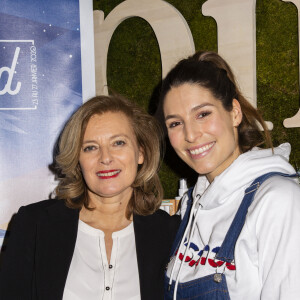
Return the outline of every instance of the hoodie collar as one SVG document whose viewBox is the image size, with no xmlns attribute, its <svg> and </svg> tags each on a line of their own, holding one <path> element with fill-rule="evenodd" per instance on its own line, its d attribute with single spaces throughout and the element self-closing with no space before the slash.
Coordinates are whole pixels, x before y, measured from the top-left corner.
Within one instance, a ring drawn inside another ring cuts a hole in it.
<svg viewBox="0 0 300 300">
<path fill-rule="evenodd" d="M 289 155 L 291 150 L 290 144 L 286 143 L 274 148 L 274 153 L 272 153 L 272 149 L 261 149 L 256 147 L 249 151 L 240 155 L 231 165 L 218 176 L 215 177 L 214 181 L 210 184 L 205 176 L 199 176 L 193 192 L 193 198 L 198 199 L 197 194 L 201 196 L 199 202 L 204 210 L 212 209 L 221 205 L 236 191 L 239 191 L 246 188 L 254 179 L 268 172 L 276 171 L 290 174 L 296 172 L 288 162 Z"/>
</svg>

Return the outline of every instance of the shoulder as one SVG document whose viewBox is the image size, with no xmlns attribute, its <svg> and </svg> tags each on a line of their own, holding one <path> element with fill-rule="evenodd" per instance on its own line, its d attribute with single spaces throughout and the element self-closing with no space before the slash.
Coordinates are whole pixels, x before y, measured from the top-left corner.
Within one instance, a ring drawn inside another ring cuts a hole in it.
<svg viewBox="0 0 300 300">
<path fill-rule="evenodd" d="M 174 215 L 170 216 L 167 212 L 160 209 L 155 213 L 157 216 L 157 218 L 161 219 L 161 222 L 168 224 L 168 228 L 170 228 L 170 230 L 177 230 L 180 224 L 181 220 L 180 216 L 178 215 Z"/>
<path fill-rule="evenodd" d="M 261 230 L 266 226 L 269 230 L 280 225 L 283 229 L 286 222 L 294 223 L 298 223 L 300 219 L 300 186 L 295 179 L 293 179 L 281 176 L 274 176 L 265 181 L 259 188 L 256 193 L 254 200 L 248 211 L 249 217 L 256 221 L 257 226 Z M 274 224 L 274 220 L 276 220 L 276 226 Z"/>
<path fill-rule="evenodd" d="M 180 222 L 180 216 L 176 215 L 170 216 L 166 211 L 159 209 L 157 211 L 150 215 L 144 216 L 136 215 L 135 217 L 137 220 L 151 223 L 166 224 L 171 225 L 178 226 Z"/>
<path fill-rule="evenodd" d="M 49 200 L 44 200 L 37 202 L 33 203 L 23 206 L 19 209 L 24 210 L 31 212 L 39 211 L 42 210 L 46 209 L 46 208 L 56 204 L 62 203 L 63 205 L 64 201 L 63 200 L 51 199 L 47 199 Z"/>
<path fill-rule="evenodd" d="M 161 209 L 158 209 L 153 215 L 159 216 L 165 218 L 169 218 L 170 216 L 167 212 Z"/>
<path fill-rule="evenodd" d="M 50 216 L 59 216 L 76 214 L 77 212 L 74 210 L 67 207 L 64 200 L 52 199 L 47 199 L 49 200 L 45 200 L 30 204 L 20 207 L 20 208 L 18 212 L 13 219 L 27 219 L 31 221 L 29 222 L 37 222 L 41 219 L 43 219 Z"/>
<path fill-rule="evenodd" d="M 180 216 L 177 215 L 171 216 L 165 211 L 159 209 L 154 213 L 150 215 L 144 216 L 138 215 L 134 215 L 134 225 L 137 231 L 144 231 L 148 232 L 149 231 L 153 234 L 161 236 L 167 236 L 173 238 L 179 226 L 180 222 Z"/>
<path fill-rule="evenodd" d="M 170 216 L 172 215 L 170 215 L 165 211 L 161 209 L 159 209 L 153 214 L 152 215 L 153 217 L 159 219 L 166 220 L 164 221 L 169 221 L 175 218 L 176 220 L 176 215 Z"/>
<path fill-rule="evenodd" d="M 21 206 L 18 213 L 20 212 L 24 212 L 32 214 L 37 214 L 46 210 L 50 207 L 54 205 L 56 205 L 60 206 L 64 205 L 64 201 L 63 200 L 51 199 L 47 199 L 49 200 L 44 200 L 26 205 L 25 206 Z"/>
<path fill-rule="evenodd" d="M 134 229 L 136 241 L 137 252 L 142 252 L 146 249 L 150 250 L 152 256 L 155 252 L 155 256 L 160 258 L 164 257 L 167 260 L 172 244 L 179 226 L 180 220 L 180 216 L 170 216 L 166 211 L 159 210 L 149 216 L 134 215 L 133 220 Z"/>
<path fill-rule="evenodd" d="M 273 204 L 277 201 L 283 201 L 287 204 L 288 203 L 300 202 L 300 186 L 297 180 L 299 179 L 290 178 L 282 176 L 273 176 L 267 180 L 261 185 L 256 194 L 256 197 L 265 199 L 271 201 L 273 198 Z"/>
</svg>

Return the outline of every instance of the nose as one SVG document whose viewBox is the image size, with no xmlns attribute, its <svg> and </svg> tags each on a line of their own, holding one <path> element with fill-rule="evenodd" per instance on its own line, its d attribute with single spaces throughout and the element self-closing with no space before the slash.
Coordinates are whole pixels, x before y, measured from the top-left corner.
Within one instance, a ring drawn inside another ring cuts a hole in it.
<svg viewBox="0 0 300 300">
<path fill-rule="evenodd" d="M 194 124 L 186 123 L 185 124 L 184 129 L 185 139 L 187 142 L 192 143 L 195 141 L 198 136 L 202 135 L 201 130 L 198 128 L 194 128 L 196 127 L 192 125 Z"/>
<path fill-rule="evenodd" d="M 112 156 L 109 149 L 107 148 L 102 148 L 101 151 L 100 157 L 99 159 L 101 164 L 105 165 L 109 165 L 112 161 Z"/>
</svg>

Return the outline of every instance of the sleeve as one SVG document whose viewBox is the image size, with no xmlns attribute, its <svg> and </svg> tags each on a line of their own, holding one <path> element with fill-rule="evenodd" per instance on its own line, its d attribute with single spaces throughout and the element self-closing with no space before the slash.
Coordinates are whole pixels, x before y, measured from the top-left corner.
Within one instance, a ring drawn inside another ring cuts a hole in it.
<svg viewBox="0 0 300 300">
<path fill-rule="evenodd" d="M 13 217 L 9 234 L 6 248 L 1 258 L 0 273 L 0 299 L 11 300 L 25 300 L 33 299 L 31 295 L 34 272 L 34 260 L 35 246 L 36 226 L 34 220 L 28 213 L 25 207 L 21 207 L 18 213 Z"/>
<path fill-rule="evenodd" d="M 261 206 L 260 208 L 256 226 L 256 231 L 258 242 L 258 257 L 259 271 L 262 284 L 261 300 L 265 300 L 269 299 L 276 300 L 285 300 L 300 299 L 300 254 L 300 185 L 293 180 L 281 177 L 274 177 L 273 179 L 265 182 L 261 187 L 257 193 L 257 197 L 260 197 Z"/>
</svg>

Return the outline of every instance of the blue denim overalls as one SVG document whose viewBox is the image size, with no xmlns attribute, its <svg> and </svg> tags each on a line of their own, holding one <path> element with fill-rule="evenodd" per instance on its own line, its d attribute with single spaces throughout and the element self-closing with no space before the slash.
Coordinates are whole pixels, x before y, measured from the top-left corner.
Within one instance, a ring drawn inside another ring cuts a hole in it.
<svg viewBox="0 0 300 300">
<path fill-rule="evenodd" d="M 234 260 L 234 250 L 236 242 L 243 227 L 249 206 L 250 206 L 253 200 L 255 193 L 261 184 L 267 179 L 273 176 L 278 175 L 289 177 L 297 177 L 297 174 L 290 175 L 277 172 L 270 172 L 255 179 L 249 187 L 245 191 L 244 197 L 230 227 L 220 248 L 215 258 L 222 261 L 230 263 Z M 230 298 L 225 275 L 222 273 L 215 273 L 210 275 L 187 282 L 178 284 L 176 299 L 179 300 L 187 299 L 208 300 L 229 300 Z M 188 222 L 189 217 L 192 204 L 192 187 L 188 192 L 188 196 L 187 209 L 182 221 L 171 250 L 171 257 L 173 257 L 178 248 Z M 172 281 L 172 285 L 169 285 L 169 278 L 165 275 L 165 300 L 173 300 L 175 281 Z"/>
</svg>

